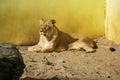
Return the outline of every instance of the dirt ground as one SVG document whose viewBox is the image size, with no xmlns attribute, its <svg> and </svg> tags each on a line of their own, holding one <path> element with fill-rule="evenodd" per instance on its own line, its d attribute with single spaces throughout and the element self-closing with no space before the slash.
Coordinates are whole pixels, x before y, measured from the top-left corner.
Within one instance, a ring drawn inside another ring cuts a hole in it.
<svg viewBox="0 0 120 80">
<path fill-rule="evenodd" d="M 21 80 L 120 80 L 120 45 L 118 45 L 108 40 L 103 36 L 97 39 L 96 39 L 98 47 L 99 48 L 95 50 L 97 51 L 93 53 L 88 53 L 86 54 L 85 52 L 73 50 L 69 51 L 65 51 L 57 53 L 56 52 L 48 53 L 44 53 L 28 52 L 27 50 L 28 46 L 21 46 L 19 49 L 22 54 L 26 67 L 23 75 L 21 78 Z"/>
</svg>

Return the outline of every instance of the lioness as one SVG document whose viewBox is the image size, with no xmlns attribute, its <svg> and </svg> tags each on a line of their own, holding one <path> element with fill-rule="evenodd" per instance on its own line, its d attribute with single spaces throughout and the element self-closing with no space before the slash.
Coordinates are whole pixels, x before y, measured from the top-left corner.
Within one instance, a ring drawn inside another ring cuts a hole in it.
<svg viewBox="0 0 120 80">
<path fill-rule="evenodd" d="M 93 52 L 96 50 L 94 49 L 96 45 L 94 41 L 91 39 L 87 37 L 80 35 L 79 38 L 74 38 L 73 35 L 60 31 L 55 25 L 56 21 L 53 19 L 49 20 L 41 19 L 40 22 L 40 27 L 41 25 L 40 32 L 40 40 L 38 44 L 34 46 L 28 48 L 28 51 L 35 51 L 40 52 L 38 51 L 45 52 L 60 51 L 68 50 L 69 49 L 74 49 L 79 50 L 84 49 L 85 52 Z"/>
</svg>

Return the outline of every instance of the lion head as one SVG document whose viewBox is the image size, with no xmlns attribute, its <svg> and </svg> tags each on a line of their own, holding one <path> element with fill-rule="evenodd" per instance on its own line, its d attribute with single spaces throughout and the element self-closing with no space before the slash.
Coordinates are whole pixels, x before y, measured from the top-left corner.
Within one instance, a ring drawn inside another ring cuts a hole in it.
<svg viewBox="0 0 120 80">
<path fill-rule="evenodd" d="M 40 35 L 43 36 L 49 37 L 50 35 L 54 33 L 55 29 L 55 25 L 56 21 L 53 19 L 50 20 L 40 19 Z"/>
</svg>

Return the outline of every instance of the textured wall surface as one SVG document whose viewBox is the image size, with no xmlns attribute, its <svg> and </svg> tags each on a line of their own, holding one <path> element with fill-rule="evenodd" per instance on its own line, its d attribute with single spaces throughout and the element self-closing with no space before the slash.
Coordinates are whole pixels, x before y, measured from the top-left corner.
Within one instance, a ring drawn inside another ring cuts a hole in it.
<svg viewBox="0 0 120 80">
<path fill-rule="evenodd" d="M 96 37 L 104 34 L 104 0 L 0 0 L 0 42 L 8 42 L 13 43 L 19 45 L 25 45 L 34 43 L 38 41 L 39 39 L 39 19 L 41 18 L 56 19 L 57 23 L 55 24 L 63 31 L 74 33 L 79 33 L 84 34 L 90 37 Z"/>
<path fill-rule="evenodd" d="M 105 33 L 108 39 L 115 41 L 116 43 L 120 43 L 120 0 L 106 0 L 106 24 L 105 28 L 106 26 Z"/>
</svg>

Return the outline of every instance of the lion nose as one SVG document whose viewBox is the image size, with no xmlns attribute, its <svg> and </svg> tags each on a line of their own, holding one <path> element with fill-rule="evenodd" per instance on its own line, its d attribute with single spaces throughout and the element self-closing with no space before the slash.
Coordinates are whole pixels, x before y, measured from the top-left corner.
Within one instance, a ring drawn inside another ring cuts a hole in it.
<svg viewBox="0 0 120 80">
<path fill-rule="evenodd" d="M 43 32 L 43 30 L 40 30 L 40 32 Z"/>
</svg>

